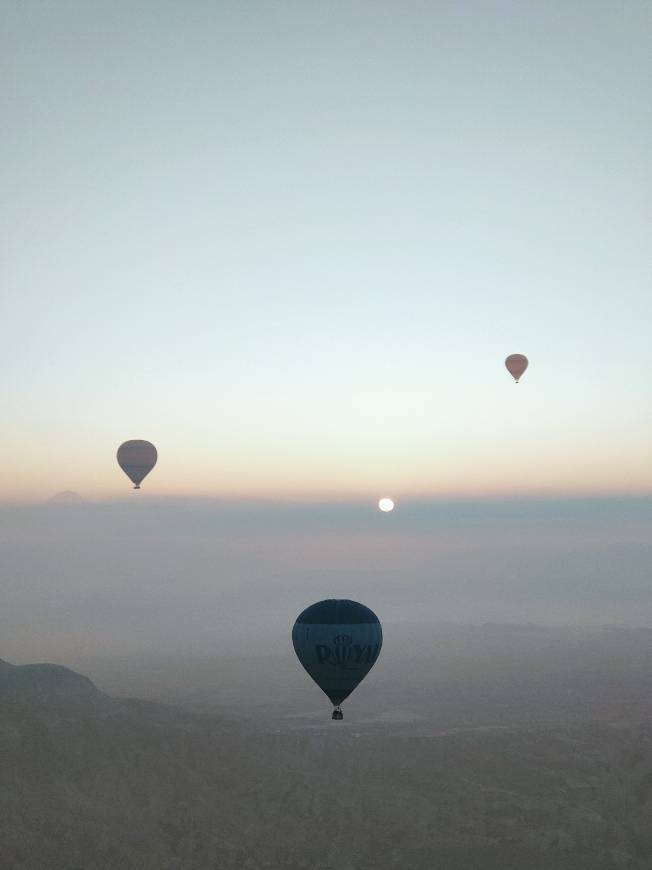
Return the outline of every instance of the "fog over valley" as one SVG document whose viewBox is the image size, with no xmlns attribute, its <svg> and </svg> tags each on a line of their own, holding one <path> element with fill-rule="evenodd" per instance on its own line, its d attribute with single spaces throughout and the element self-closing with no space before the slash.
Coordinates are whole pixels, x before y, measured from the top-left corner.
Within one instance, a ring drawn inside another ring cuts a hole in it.
<svg viewBox="0 0 652 870">
<path fill-rule="evenodd" d="M 579 625 L 620 623 L 631 626 L 652 625 L 652 590 L 650 586 L 652 500 L 647 498 L 555 499 L 515 499 L 499 501 L 401 502 L 393 513 L 385 516 L 363 501 L 342 504 L 221 502 L 197 499 L 182 501 L 158 499 L 139 493 L 126 502 L 9 506 L 0 509 L 0 566 L 4 598 L 0 618 L 4 657 L 13 660 L 58 660 L 80 666 L 93 659 L 170 653 L 257 656 L 259 648 L 278 656 L 288 650 L 290 627 L 300 611 L 314 601 L 330 597 L 352 598 L 370 605 L 384 624 L 397 626 L 396 634 L 386 630 L 384 655 L 399 656 L 410 624 L 506 622 Z"/>
</svg>

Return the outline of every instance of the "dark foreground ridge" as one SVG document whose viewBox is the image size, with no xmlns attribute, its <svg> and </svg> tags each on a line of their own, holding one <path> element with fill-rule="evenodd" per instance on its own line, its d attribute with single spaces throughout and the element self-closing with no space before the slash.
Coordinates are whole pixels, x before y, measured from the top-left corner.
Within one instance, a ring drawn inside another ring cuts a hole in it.
<svg viewBox="0 0 652 870">
<path fill-rule="evenodd" d="M 0 659 L 0 703 L 9 703 L 41 706 L 46 705 L 93 705 L 105 703 L 110 699 L 95 687 L 91 680 L 61 665 L 45 663 L 15 666 Z"/>
<path fill-rule="evenodd" d="M 62 667 L 0 665 L 1 685 L 22 685 L 21 695 L 32 703 L 0 702 L 0 869 L 6 870 L 373 870 L 652 870 L 652 639 L 647 632 L 600 631 L 585 633 L 525 626 L 507 631 L 484 627 L 452 630 L 407 696 L 404 673 L 389 674 L 378 698 L 407 714 L 407 699 L 423 701 L 412 720 L 368 716 L 374 692 L 362 692 L 356 702 L 368 718 L 348 718 L 334 726 L 321 707 L 287 716 L 275 703 L 250 716 L 230 701 L 201 714 L 152 702 L 107 699 L 89 680 Z M 459 644 L 425 692 L 425 677 L 457 637 Z M 196 692 L 200 672 L 181 660 L 185 680 Z M 210 685 L 225 687 L 219 668 L 211 676 Z M 83 696 L 108 702 L 69 703 Z"/>
</svg>

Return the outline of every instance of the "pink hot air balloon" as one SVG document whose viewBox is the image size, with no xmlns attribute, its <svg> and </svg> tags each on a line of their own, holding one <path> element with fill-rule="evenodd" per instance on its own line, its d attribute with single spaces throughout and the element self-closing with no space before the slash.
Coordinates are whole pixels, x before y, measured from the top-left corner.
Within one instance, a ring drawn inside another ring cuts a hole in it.
<svg viewBox="0 0 652 870">
<path fill-rule="evenodd" d="M 505 361 L 505 365 L 510 374 L 514 377 L 517 384 L 520 378 L 526 370 L 528 366 L 528 361 L 527 357 L 521 354 L 512 354 L 507 357 Z"/>
</svg>

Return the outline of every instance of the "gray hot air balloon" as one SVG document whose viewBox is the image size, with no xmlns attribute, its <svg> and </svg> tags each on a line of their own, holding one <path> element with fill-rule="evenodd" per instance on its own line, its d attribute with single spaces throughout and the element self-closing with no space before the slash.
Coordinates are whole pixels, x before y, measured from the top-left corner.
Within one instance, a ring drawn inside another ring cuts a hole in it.
<svg viewBox="0 0 652 870">
<path fill-rule="evenodd" d="M 376 661 L 382 646 L 382 628 L 376 615 L 368 607 L 353 601 L 344 599 L 321 601 L 309 607 L 300 614 L 293 627 L 292 638 L 295 651 L 301 664 L 334 705 L 332 719 L 343 719 L 340 706 L 371 669 Z"/>
<path fill-rule="evenodd" d="M 131 440 L 124 442 L 117 450 L 117 461 L 121 468 L 134 484 L 134 489 L 140 489 L 140 483 L 156 464 L 157 460 L 157 450 L 153 444 L 145 440 Z"/>
<path fill-rule="evenodd" d="M 517 384 L 520 378 L 528 367 L 528 361 L 527 357 L 521 354 L 512 354 L 506 358 L 505 365 L 510 374 L 514 377 Z"/>
</svg>

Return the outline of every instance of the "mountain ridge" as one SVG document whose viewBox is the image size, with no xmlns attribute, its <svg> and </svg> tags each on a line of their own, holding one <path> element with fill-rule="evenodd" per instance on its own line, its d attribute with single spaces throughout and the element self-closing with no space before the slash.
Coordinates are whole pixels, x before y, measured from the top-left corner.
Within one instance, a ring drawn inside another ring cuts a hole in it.
<svg viewBox="0 0 652 870">
<path fill-rule="evenodd" d="M 0 659 L 0 702 L 34 705 L 72 704 L 93 705 L 110 702 L 110 698 L 98 689 L 89 678 L 61 665 L 49 663 L 40 663 L 15 665 Z"/>
</svg>

